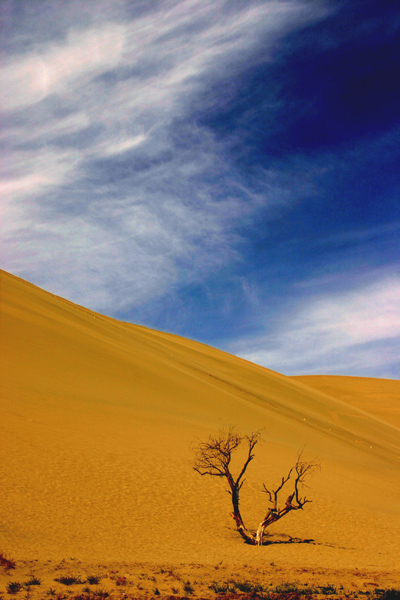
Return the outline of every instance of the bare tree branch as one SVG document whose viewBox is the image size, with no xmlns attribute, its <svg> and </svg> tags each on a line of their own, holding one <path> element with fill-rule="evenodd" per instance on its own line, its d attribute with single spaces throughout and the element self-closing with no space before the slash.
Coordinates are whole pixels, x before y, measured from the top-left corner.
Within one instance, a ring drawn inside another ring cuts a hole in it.
<svg viewBox="0 0 400 600">
<path fill-rule="evenodd" d="M 302 455 L 302 450 L 299 451 L 295 465 L 290 469 L 287 475 L 282 477 L 281 482 L 275 489 L 270 488 L 263 484 L 263 491 L 268 495 L 268 502 L 272 505 L 254 533 L 246 529 L 239 508 L 239 493 L 245 481 L 244 476 L 248 466 L 255 456 L 253 451 L 260 438 L 259 432 L 254 432 L 249 435 L 241 435 L 232 426 L 226 431 L 220 431 L 217 436 L 210 435 L 206 442 L 200 442 L 195 448 L 195 457 L 193 465 L 194 470 L 201 475 L 208 475 L 218 477 L 225 477 L 229 486 L 228 492 L 231 496 L 233 511 L 231 515 L 235 522 L 238 531 L 247 543 L 254 545 L 262 545 L 264 533 L 266 528 L 293 510 L 303 509 L 305 504 L 312 501 L 301 495 L 302 487 L 307 487 L 304 482 L 314 471 L 320 467 L 317 461 L 304 461 Z M 239 474 L 236 479 L 230 469 L 232 455 L 242 443 L 247 444 L 247 455 Z M 284 502 L 280 500 L 280 493 L 292 479 L 292 490 Z"/>
<path fill-rule="evenodd" d="M 259 440 L 260 436 L 258 432 L 253 432 L 250 436 L 246 436 L 241 439 L 246 439 L 248 444 L 248 456 L 240 473 L 236 481 L 237 486 L 238 485 L 246 470 L 250 462 L 254 458 L 254 454 L 252 454 L 254 448 Z M 240 489 L 241 485 L 239 488 Z"/>
</svg>

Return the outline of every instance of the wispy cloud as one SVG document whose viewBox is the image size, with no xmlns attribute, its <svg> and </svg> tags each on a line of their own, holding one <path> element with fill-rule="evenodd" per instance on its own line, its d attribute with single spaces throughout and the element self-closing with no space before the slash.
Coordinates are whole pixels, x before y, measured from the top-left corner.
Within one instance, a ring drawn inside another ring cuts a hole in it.
<svg viewBox="0 0 400 600">
<path fill-rule="evenodd" d="M 127 137 L 123 139 L 117 141 L 113 144 L 108 143 L 104 150 L 104 155 L 109 156 L 121 154 L 136 147 L 141 144 L 148 138 L 143 134 L 139 134 L 132 137 Z"/>
<path fill-rule="evenodd" d="M 376 273 L 377 280 L 359 285 L 351 290 L 317 294 L 310 293 L 293 307 L 288 301 L 272 329 L 268 327 L 265 333 L 232 346 L 232 350 L 237 354 L 249 360 L 287 374 L 308 374 L 312 373 L 361 375 L 366 376 L 380 372 L 384 378 L 397 375 L 400 358 L 400 277 L 395 274 Z"/>
<path fill-rule="evenodd" d="M 3 111 L 14 110 L 40 102 L 51 94 L 64 94 L 70 86 L 82 86 L 85 82 L 100 73 L 113 68 L 120 62 L 124 41 L 124 31 L 122 26 L 114 25 L 101 28 L 95 28 L 82 32 L 72 31 L 68 33 L 66 42 L 62 44 L 56 43 L 41 48 L 37 53 L 25 55 L 16 58 L 3 68 L 0 77 L 0 87 L 1 91 L 0 104 Z"/>
<path fill-rule="evenodd" d="M 236 174 L 231 171 L 224 144 L 210 130 L 198 126 L 191 116 L 193 97 L 216 81 L 256 63 L 271 60 L 268 51 L 277 39 L 300 24 L 319 17 L 299 1 L 256 3 L 238 6 L 221 1 L 185 0 L 173 2 L 162 2 L 137 15 L 128 15 L 127 4 L 120 3 L 114 12 L 108 3 L 104 21 L 93 8 L 92 20 L 86 11 L 84 24 L 78 20 L 56 38 L 40 41 L 40 29 L 45 25 L 38 11 L 32 51 L 11 54 L 1 74 L 1 106 L 7 120 L 1 140 L 8 157 L 0 184 L 3 194 L 3 267 L 68 298 L 106 312 L 123 310 L 165 293 L 184 280 L 190 283 L 238 258 L 236 225 L 244 218 L 275 199 L 269 193 L 256 193 Z"/>
</svg>

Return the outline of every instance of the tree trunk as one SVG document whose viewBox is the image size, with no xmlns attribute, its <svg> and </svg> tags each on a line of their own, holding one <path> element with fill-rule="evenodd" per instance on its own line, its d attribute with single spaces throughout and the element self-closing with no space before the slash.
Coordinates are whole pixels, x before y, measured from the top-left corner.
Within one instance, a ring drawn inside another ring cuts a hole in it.
<svg viewBox="0 0 400 600">
<path fill-rule="evenodd" d="M 256 545 L 261 546 L 263 543 L 263 537 L 265 529 L 266 528 L 263 522 L 262 521 L 259 525 L 256 533 L 255 542 Z"/>
<path fill-rule="evenodd" d="M 231 514 L 235 522 L 237 530 L 246 542 L 254 546 L 256 543 L 254 536 L 248 532 L 244 524 L 240 513 L 239 506 L 239 491 L 234 485 L 231 489 L 233 512 Z"/>
<path fill-rule="evenodd" d="M 260 546 L 263 544 L 263 537 L 265 530 L 270 524 L 276 520 L 277 520 L 276 516 L 272 510 L 269 510 L 266 516 L 263 520 L 259 525 L 256 534 L 255 538 L 256 542 L 255 543 Z"/>
</svg>

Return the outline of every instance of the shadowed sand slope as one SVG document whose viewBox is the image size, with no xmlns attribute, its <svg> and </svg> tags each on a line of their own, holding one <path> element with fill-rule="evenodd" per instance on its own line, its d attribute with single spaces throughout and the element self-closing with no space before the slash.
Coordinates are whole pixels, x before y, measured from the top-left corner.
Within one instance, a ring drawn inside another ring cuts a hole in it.
<svg viewBox="0 0 400 600">
<path fill-rule="evenodd" d="M 399 493 L 400 431 L 334 396 L 287 377 L 193 341 L 109 319 L 50 294 L 7 273 L 1 272 L 1 465 L 0 548 L 22 558 L 58 559 L 76 557 L 82 560 L 132 560 L 158 562 L 258 562 L 281 560 L 289 564 L 396 568 L 400 552 Z M 310 495 L 314 501 L 300 514 L 295 512 L 274 526 L 274 540 L 287 540 L 287 535 L 316 540 L 313 544 L 276 544 L 258 549 L 244 545 L 232 527 L 229 511 L 229 498 L 221 481 L 197 475 L 191 467 L 191 442 L 232 423 L 244 432 L 263 429 L 265 440 L 251 466 L 243 491 L 242 513 L 255 526 L 265 511 L 265 496 L 261 492 L 261 481 L 276 483 L 293 462 L 298 448 L 304 446 L 307 458 L 319 455 L 323 468 L 311 483 Z"/>
<path fill-rule="evenodd" d="M 377 418 L 387 423 L 400 429 L 400 381 L 396 380 L 386 380 L 362 377 L 309 375 L 311 376 L 300 376 L 292 377 L 293 380 L 304 384 L 348 403 L 353 406 L 363 410 Z"/>
</svg>

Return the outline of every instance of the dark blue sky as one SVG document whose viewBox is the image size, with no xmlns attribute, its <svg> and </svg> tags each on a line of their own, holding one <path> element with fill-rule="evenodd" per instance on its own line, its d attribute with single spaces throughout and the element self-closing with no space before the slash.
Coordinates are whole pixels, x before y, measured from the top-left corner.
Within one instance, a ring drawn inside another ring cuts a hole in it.
<svg viewBox="0 0 400 600">
<path fill-rule="evenodd" d="M 196 0 L 133 2 L 122 0 L 34 2 L 10 0 L 1 3 L 1 47 L 4 65 L 0 77 L 1 111 L 2 267 L 50 291 L 111 316 L 196 339 L 286 374 L 325 373 L 400 378 L 400 307 L 399 245 L 400 219 L 400 13 L 396 2 L 291 0 L 252 1 Z"/>
</svg>

